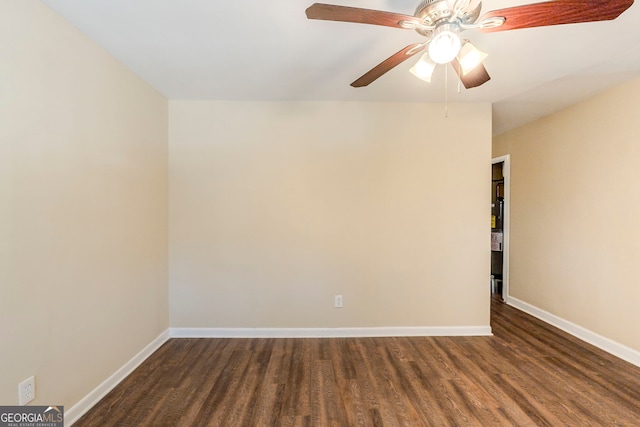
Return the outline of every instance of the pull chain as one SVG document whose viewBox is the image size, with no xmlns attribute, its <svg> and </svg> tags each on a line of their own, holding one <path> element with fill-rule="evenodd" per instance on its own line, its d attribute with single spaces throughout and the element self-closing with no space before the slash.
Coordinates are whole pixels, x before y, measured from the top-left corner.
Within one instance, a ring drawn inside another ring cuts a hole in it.
<svg viewBox="0 0 640 427">
<path fill-rule="evenodd" d="M 461 84 L 462 80 L 460 79 L 459 78 L 457 82 L 458 94 L 462 93 L 461 92 Z M 459 65 L 458 71 L 458 75 L 461 76 L 462 76 L 462 72 L 461 65 L 458 58 L 458 67 Z"/>
<path fill-rule="evenodd" d="M 445 67 L 445 98 L 444 117 L 448 119 L 448 67 Z"/>
</svg>

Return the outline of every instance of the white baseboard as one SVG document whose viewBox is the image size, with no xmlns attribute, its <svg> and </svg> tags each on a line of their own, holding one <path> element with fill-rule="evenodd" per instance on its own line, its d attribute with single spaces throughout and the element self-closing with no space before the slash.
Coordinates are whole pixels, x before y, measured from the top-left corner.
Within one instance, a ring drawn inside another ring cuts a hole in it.
<svg viewBox="0 0 640 427">
<path fill-rule="evenodd" d="M 507 297 L 506 302 L 510 305 L 539 319 L 544 321 L 576 337 L 605 351 L 628 362 L 640 367 L 640 352 L 598 334 L 587 329 L 550 313 L 537 307 L 513 297 Z"/>
<path fill-rule="evenodd" d="M 169 339 L 169 330 L 165 330 L 155 339 L 112 375 L 93 390 L 68 410 L 65 410 L 65 426 L 71 426 L 83 415 L 124 379 L 154 352 Z"/>
<path fill-rule="evenodd" d="M 390 337 L 413 336 L 488 336 L 492 335 L 490 326 L 469 326 L 467 327 L 387 327 L 365 328 L 170 328 L 170 338 L 326 338 L 351 337 Z"/>
</svg>

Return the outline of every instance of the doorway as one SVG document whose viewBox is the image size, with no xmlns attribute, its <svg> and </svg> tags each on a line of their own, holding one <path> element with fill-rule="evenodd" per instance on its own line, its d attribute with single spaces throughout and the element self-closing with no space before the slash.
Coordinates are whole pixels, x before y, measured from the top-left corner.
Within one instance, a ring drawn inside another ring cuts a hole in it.
<svg viewBox="0 0 640 427">
<path fill-rule="evenodd" d="M 507 155 L 492 159 L 492 173 L 491 224 L 491 275 L 490 284 L 492 296 L 498 296 L 507 301 L 509 293 L 509 211 L 510 177 L 510 157 Z"/>
</svg>

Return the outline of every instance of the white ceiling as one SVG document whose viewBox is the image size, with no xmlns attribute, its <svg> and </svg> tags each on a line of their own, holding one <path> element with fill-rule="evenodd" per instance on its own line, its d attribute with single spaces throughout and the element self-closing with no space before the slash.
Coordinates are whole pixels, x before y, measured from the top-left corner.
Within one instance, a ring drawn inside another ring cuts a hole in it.
<svg viewBox="0 0 640 427">
<path fill-rule="evenodd" d="M 427 84 L 413 77 L 408 70 L 418 57 L 408 60 L 367 87 L 355 89 L 349 84 L 380 62 L 407 45 L 423 40 L 415 31 L 376 26 L 305 19 L 305 10 L 314 1 L 278 0 L 42 0 L 170 99 L 201 99 L 255 101 L 312 101 L 333 100 L 358 101 L 445 102 L 445 67 L 439 67 L 432 83 Z M 495 135 L 551 113 L 640 74 L 640 32 L 636 26 L 640 21 L 640 7 L 636 4 L 614 21 L 537 28 L 485 34 L 472 30 L 463 34 L 491 56 L 484 63 L 493 79 L 479 88 L 458 90 L 454 73 L 449 71 L 448 102 L 487 102 L 493 104 Z M 322 0 L 327 3 L 412 14 L 419 0 Z M 482 12 L 531 2 L 524 0 L 484 0 Z"/>
</svg>

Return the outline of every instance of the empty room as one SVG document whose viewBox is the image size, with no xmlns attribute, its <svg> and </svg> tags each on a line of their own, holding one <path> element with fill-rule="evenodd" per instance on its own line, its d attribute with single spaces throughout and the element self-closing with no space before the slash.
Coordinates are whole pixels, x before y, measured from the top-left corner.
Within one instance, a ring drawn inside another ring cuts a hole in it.
<svg viewBox="0 0 640 427">
<path fill-rule="evenodd" d="M 40 421 L 50 426 L 527 426 L 640 425 L 640 57 L 639 6 L 630 0 L 529 2 L 525 0 L 342 0 L 336 3 L 121 0 L 0 0 L 0 426 Z"/>
</svg>

